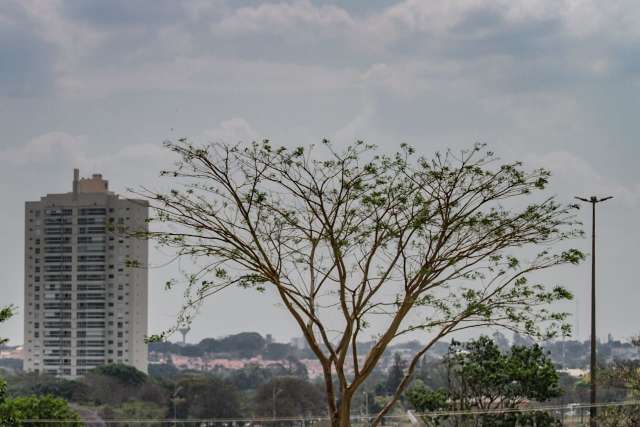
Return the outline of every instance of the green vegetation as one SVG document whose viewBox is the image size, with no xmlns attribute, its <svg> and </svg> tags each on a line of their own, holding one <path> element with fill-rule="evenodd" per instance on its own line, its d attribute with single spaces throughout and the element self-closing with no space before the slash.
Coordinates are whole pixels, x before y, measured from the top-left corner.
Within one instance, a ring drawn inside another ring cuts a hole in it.
<svg viewBox="0 0 640 427">
<path fill-rule="evenodd" d="M 108 377 L 116 381 L 120 384 L 131 386 L 137 386 L 145 383 L 147 376 L 142 372 L 131 366 L 120 364 L 110 364 L 106 365 L 100 366 L 91 371 L 89 375 L 92 376 L 101 376 Z"/>
<path fill-rule="evenodd" d="M 0 404 L 0 425 L 23 426 L 29 426 L 34 425 L 34 420 L 60 420 L 54 424 L 61 427 L 79 427 L 84 425 L 80 420 L 79 416 L 75 411 L 71 409 L 66 401 L 61 398 L 46 395 L 44 396 L 29 396 L 7 399 Z"/>
<path fill-rule="evenodd" d="M 7 384 L 4 379 L 0 378 L 0 425 L 5 426 L 27 426 L 34 425 L 33 420 L 60 420 L 55 424 L 61 427 L 78 427 L 83 425 L 77 413 L 69 407 L 68 403 L 64 399 L 59 397 L 55 397 L 45 393 L 41 396 L 31 395 L 16 397 L 7 397 Z M 13 307 L 0 308 L 0 324 L 12 316 L 14 311 Z M 0 338 L 0 345 L 8 340 Z"/>
<path fill-rule="evenodd" d="M 0 324 L 10 318 L 13 314 L 12 307 L 5 307 L 0 309 Z M 0 377 L 0 404 L 5 403 L 7 383 Z M 0 345 L 6 343 L 8 339 L 0 337 Z M 0 421 L 2 421 L 2 418 L 0 418 Z"/>
<path fill-rule="evenodd" d="M 255 411 L 256 415 L 264 417 L 301 417 L 326 416 L 326 406 L 323 386 L 319 384 L 312 384 L 300 378 L 292 377 L 280 377 L 274 379 L 269 382 L 258 387 L 255 399 Z"/>
<path fill-rule="evenodd" d="M 215 376 L 199 375 L 195 375 L 185 377 L 176 383 L 172 399 L 175 399 L 176 405 L 176 413 L 178 418 L 235 418 L 243 416 L 242 400 L 239 389 L 229 381 Z"/>
<path fill-rule="evenodd" d="M 47 375 L 27 373 L 9 377 L 7 393 L 15 399 L 50 399 L 55 394 L 58 403 L 68 401 L 105 419 L 142 418 L 152 420 L 208 418 L 253 417 L 265 414 L 266 402 L 263 397 L 266 389 L 275 384 L 278 389 L 276 403 L 281 412 L 294 416 L 326 414 L 326 406 L 323 399 L 322 388 L 317 384 L 308 381 L 305 371 L 299 371 L 297 376 L 291 376 L 290 372 L 277 365 L 267 368 L 252 365 L 236 370 L 220 369 L 214 373 L 172 369 L 160 369 L 148 376 L 130 366 L 118 365 L 106 365 L 93 370 L 79 380 L 67 380 Z M 272 397 L 267 402 L 272 406 Z M 170 376 L 164 374 L 171 371 Z"/>
<path fill-rule="evenodd" d="M 348 427 L 354 403 L 390 346 L 410 332 L 429 331 L 431 339 L 409 356 L 404 374 L 371 424 L 376 427 L 402 396 L 423 356 L 440 340 L 460 330 L 487 326 L 504 327 L 530 335 L 548 338 L 569 330 L 564 313 L 555 313 L 548 308 L 555 302 L 573 297 L 561 286 L 550 288 L 532 281 L 535 272 L 566 264 L 581 263 L 584 254 L 561 243 L 582 234 L 572 212 L 575 206 L 563 206 L 544 192 L 551 174 L 545 170 L 525 170 L 520 162 L 502 163 L 481 144 L 460 152 L 437 153 L 431 158 L 417 156 L 413 148 L 402 144 L 397 154 L 376 153 L 376 147 L 358 142 L 339 151 L 326 140 L 319 146 L 288 148 L 267 142 L 232 145 L 219 143 L 195 147 L 184 138 L 166 145 L 179 158 L 174 169 L 161 172 L 177 184 L 165 194 L 141 189 L 141 195 L 152 202 L 152 222 L 169 223 L 136 235 L 155 241 L 198 264 L 196 272 L 185 274 L 186 300 L 176 326 L 187 324 L 206 298 L 234 286 L 251 289 L 277 300 L 300 328 L 310 350 L 322 366 L 327 409 L 333 426 Z M 370 336 L 373 319 L 378 321 L 374 344 L 362 353 L 357 344 L 362 336 Z M 166 283 L 169 289 L 178 283 L 174 279 Z"/>
<path fill-rule="evenodd" d="M 150 420 L 161 420 L 166 418 L 167 412 L 167 408 L 161 405 L 155 403 L 136 400 L 125 402 L 118 406 L 105 405 L 98 408 L 97 412 L 102 419 L 109 420 L 127 419 Z"/>
<path fill-rule="evenodd" d="M 309 381 L 306 370 L 274 363 L 265 368 L 251 363 L 240 369 L 215 368 L 210 372 L 182 370 L 171 364 L 151 365 L 149 376 L 126 365 L 107 365 L 95 369 L 83 378 L 73 381 L 33 373 L 10 376 L 4 393 L 10 400 L 30 398 L 17 406 L 5 406 L 4 414 L 18 414 L 30 407 L 32 418 L 65 414 L 65 400 L 84 411 L 93 412 L 102 418 L 115 420 L 131 418 L 163 420 L 195 418 L 260 417 L 303 417 L 326 416 L 325 386 L 319 379 Z M 421 360 L 414 373 L 409 391 L 396 401 L 391 411 L 392 415 L 403 415 L 408 408 L 419 412 L 478 409 L 517 408 L 545 402 L 554 405 L 588 401 L 588 378 L 580 380 L 556 371 L 544 349 L 536 345 L 511 347 L 500 337 L 494 341 L 485 336 L 473 341 L 438 346 L 443 358 L 426 357 Z M 373 416 L 388 404 L 398 384 L 406 375 L 407 365 L 404 355 L 411 352 L 420 343 L 410 342 L 395 346 L 385 358 L 388 364 L 384 370 L 377 369 L 367 378 L 353 402 L 353 413 Z M 602 367 L 600 393 L 601 399 L 609 401 L 636 399 L 640 390 L 640 362 L 618 362 Z M 526 423 L 536 422 L 538 426 L 555 425 L 557 421 L 544 414 L 534 413 L 529 415 L 491 416 L 481 417 L 486 425 L 512 426 L 515 421 Z M 639 419 L 636 408 L 604 409 L 600 414 L 601 426 L 632 426 Z M 426 419 L 426 423 L 434 425 L 446 425 L 456 419 Z M 233 341 L 244 348 L 243 339 Z M 233 347 L 227 347 L 229 353 L 237 354 Z M 265 343 L 263 351 L 269 351 L 270 344 Z M 44 402 L 38 407 L 36 399 L 42 398 Z M 51 404 L 52 395 L 60 400 Z M 294 352 L 295 348 L 280 343 Z"/>
<path fill-rule="evenodd" d="M 640 361 L 636 360 L 632 361 L 616 361 L 599 372 L 601 387 L 612 389 L 621 393 L 621 400 L 637 401 L 640 400 Z M 598 415 L 598 420 L 600 426 L 607 427 L 632 427 L 640 425 L 640 407 L 636 406 L 624 406 L 622 407 L 614 407 L 601 409 Z"/>
<path fill-rule="evenodd" d="M 80 418 L 76 412 L 70 408 L 68 403 L 62 398 L 50 396 L 25 396 L 6 400 L 0 404 L 0 419 L 1 425 L 22 426 L 29 426 L 34 424 L 33 420 L 60 420 L 55 424 L 61 427 L 79 427 L 85 424 L 80 422 Z"/>
<path fill-rule="evenodd" d="M 0 323 L 1 323 L 7 320 L 11 317 L 13 316 L 14 311 L 14 307 L 12 306 L 8 306 L 4 307 L 0 307 Z M 0 345 L 5 344 L 8 340 L 8 339 L 0 337 Z"/>
<path fill-rule="evenodd" d="M 537 344 L 530 347 L 513 346 L 506 352 L 501 352 L 497 344 L 486 336 L 466 343 L 453 342 L 443 362 L 446 370 L 447 388 L 429 389 L 419 381 L 407 394 L 407 399 L 419 412 L 438 411 L 517 409 L 533 402 L 545 402 L 562 394 L 559 384 L 559 377 L 551 361 Z M 491 426 L 515 426 L 519 423 L 530 423 L 534 421 L 536 426 L 549 426 L 560 425 L 559 421 L 545 413 L 521 413 L 517 413 L 481 415 L 482 425 Z M 425 421 L 433 425 L 440 425 L 446 421 L 447 417 L 425 417 Z"/>
</svg>

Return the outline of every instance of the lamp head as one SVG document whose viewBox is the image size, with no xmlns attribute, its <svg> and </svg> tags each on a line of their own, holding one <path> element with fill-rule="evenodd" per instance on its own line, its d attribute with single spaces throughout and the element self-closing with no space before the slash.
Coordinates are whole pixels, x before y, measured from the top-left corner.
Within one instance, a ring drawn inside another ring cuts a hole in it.
<svg viewBox="0 0 640 427">
<path fill-rule="evenodd" d="M 613 196 L 609 196 L 601 198 L 599 198 L 596 196 L 591 196 L 588 198 L 580 197 L 576 196 L 575 199 L 585 202 L 589 203 L 593 203 L 593 204 L 601 202 L 606 201 L 613 198 Z"/>
</svg>

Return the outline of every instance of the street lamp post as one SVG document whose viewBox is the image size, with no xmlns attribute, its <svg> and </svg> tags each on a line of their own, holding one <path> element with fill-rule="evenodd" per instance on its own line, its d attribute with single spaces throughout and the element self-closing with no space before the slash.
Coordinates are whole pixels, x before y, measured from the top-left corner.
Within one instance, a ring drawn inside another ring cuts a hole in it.
<svg viewBox="0 0 640 427">
<path fill-rule="evenodd" d="M 274 386 L 272 390 L 272 417 L 275 421 L 277 415 L 276 408 L 276 400 L 278 395 L 284 391 L 282 389 L 278 389 L 274 383 Z"/>
<path fill-rule="evenodd" d="M 596 229 L 596 204 L 609 200 L 612 196 L 600 198 L 592 195 L 590 198 L 576 197 L 576 199 L 587 203 L 591 203 L 592 207 L 592 271 L 591 300 L 591 346 L 590 369 L 591 384 L 590 395 L 590 423 L 592 427 L 597 427 L 596 418 L 597 413 L 596 402 L 596 372 L 597 368 L 596 351 L 596 247 L 595 243 Z"/>
<path fill-rule="evenodd" d="M 369 425 L 369 407 L 368 396 L 368 392 L 365 391 L 364 393 L 365 407 L 365 425 Z"/>
<path fill-rule="evenodd" d="M 172 396 L 171 401 L 173 405 L 173 409 L 174 427 L 177 425 L 177 404 L 179 400 L 180 400 L 178 396 L 181 391 L 183 390 L 183 386 L 178 386 L 174 391 L 173 395 Z"/>
</svg>

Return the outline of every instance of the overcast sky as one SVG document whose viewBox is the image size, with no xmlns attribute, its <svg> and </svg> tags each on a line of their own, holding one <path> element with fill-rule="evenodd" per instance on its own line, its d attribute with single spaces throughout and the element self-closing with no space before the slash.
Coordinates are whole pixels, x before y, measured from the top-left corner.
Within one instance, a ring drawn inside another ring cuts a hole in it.
<svg viewBox="0 0 640 427">
<path fill-rule="evenodd" d="M 124 193 L 127 187 L 146 185 L 163 188 L 157 172 L 172 159 L 160 146 L 163 140 L 186 136 L 199 141 L 235 141 L 265 138 L 287 145 L 311 144 L 326 136 L 340 146 L 360 138 L 389 150 L 406 141 L 424 154 L 486 141 L 502 159 L 522 159 L 529 167 L 546 166 L 554 173 L 553 193 L 568 203 L 577 194 L 615 195 L 599 212 L 599 333 L 625 338 L 640 332 L 640 289 L 637 271 L 639 242 L 640 160 L 640 2 L 588 0 L 419 1 L 365 0 L 344 2 L 221 0 L 180 2 L 169 0 L 91 2 L 83 0 L 2 0 L 0 8 L 0 305 L 12 303 L 23 309 L 23 203 L 51 192 L 70 192 L 73 167 L 80 167 L 83 177 L 101 171 L 116 191 Z M 271 334 L 283 341 L 300 334 L 273 300 L 240 289 L 209 302 L 194 323 L 190 340 L 250 330 Z M 166 293 L 161 286 L 173 274 L 173 266 L 150 271 L 150 332 L 172 325 L 181 292 Z M 569 304 L 582 338 L 588 334 L 589 263 L 558 274 L 557 279 L 575 292 L 578 304 Z M 8 336 L 14 344 L 22 342 L 22 316 L 18 316 L 0 327 L 0 336 Z M 164 256 L 154 251 L 151 263 L 162 264 Z M 586 238 L 575 244 L 588 251 L 590 242 Z M 579 214 L 589 221 L 587 209 Z"/>
</svg>

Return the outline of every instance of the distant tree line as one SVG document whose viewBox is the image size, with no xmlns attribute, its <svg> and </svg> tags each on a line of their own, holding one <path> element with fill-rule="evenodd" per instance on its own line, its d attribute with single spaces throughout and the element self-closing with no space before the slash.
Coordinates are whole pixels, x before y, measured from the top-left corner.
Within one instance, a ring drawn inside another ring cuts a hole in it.
<svg viewBox="0 0 640 427">
<path fill-rule="evenodd" d="M 214 373 L 184 370 L 180 371 L 170 365 L 160 365 L 148 375 L 126 365 L 116 364 L 98 367 L 76 381 L 33 373 L 25 373 L 8 377 L 6 393 L 14 399 L 24 399 L 30 396 L 54 396 L 62 402 L 71 402 L 105 419 L 174 419 L 253 417 L 272 416 L 274 409 L 273 390 L 276 394 L 275 409 L 278 416 L 322 416 L 326 410 L 322 387 L 306 379 L 306 371 L 289 371 L 280 366 L 265 368 L 253 365 L 237 370 L 220 370 Z"/>
<path fill-rule="evenodd" d="M 324 388 L 320 381 L 309 379 L 306 370 L 294 365 L 276 363 L 267 367 L 251 363 L 240 369 L 217 368 L 210 372 L 182 370 L 171 364 L 154 364 L 147 375 L 132 367 L 118 364 L 98 367 L 76 381 L 31 373 L 24 373 L 8 376 L 0 384 L 0 415 L 6 420 L 27 413 L 41 417 L 70 416 L 69 426 L 75 426 L 77 414 L 69 405 L 111 420 L 138 418 L 150 420 L 271 417 L 323 417 L 327 415 Z M 442 358 L 426 357 L 421 360 L 408 390 L 394 406 L 392 414 L 404 414 L 408 408 L 420 412 L 490 408 L 517 408 L 521 405 L 544 402 L 554 405 L 588 401 L 588 377 L 577 379 L 557 371 L 546 350 L 538 345 L 501 348 L 498 340 L 483 337 L 465 343 L 453 342 L 447 345 L 447 351 Z M 353 414 L 376 414 L 388 403 L 407 369 L 407 361 L 402 355 L 400 346 L 387 370 L 376 369 L 363 385 L 353 402 Z M 599 396 L 602 401 L 620 401 L 637 397 L 640 392 L 638 377 L 640 362 L 620 361 L 603 367 Z M 640 416 L 636 407 L 601 411 L 601 426 L 633 426 Z M 506 418 L 486 417 L 487 425 L 509 426 L 517 422 L 526 422 L 549 426 L 558 425 L 555 418 L 537 413 L 528 418 L 514 415 Z M 432 419 L 425 416 L 425 423 L 444 426 L 453 419 Z"/>
<path fill-rule="evenodd" d="M 195 344 L 186 344 L 174 343 L 166 341 L 149 343 L 149 352 L 168 353 L 192 357 L 200 357 L 213 354 L 239 358 L 249 358 L 257 356 L 262 356 L 266 359 L 285 359 L 291 356 L 302 357 L 308 354 L 302 350 L 300 350 L 292 345 L 286 343 L 268 342 L 261 334 L 254 332 L 245 332 L 233 335 L 230 335 L 220 339 L 212 338 L 206 338 Z"/>
</svg>

